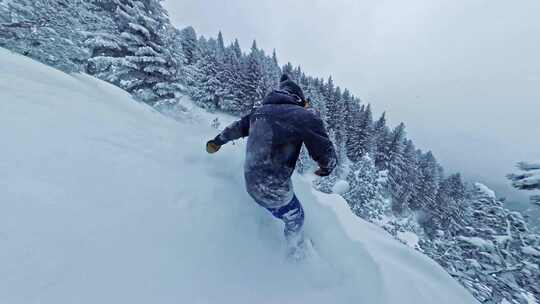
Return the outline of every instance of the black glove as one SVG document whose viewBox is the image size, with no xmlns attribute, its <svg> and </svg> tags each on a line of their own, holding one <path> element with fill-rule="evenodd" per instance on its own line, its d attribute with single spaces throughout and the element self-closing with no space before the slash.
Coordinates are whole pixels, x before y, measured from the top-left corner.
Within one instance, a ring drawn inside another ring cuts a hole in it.
<svg viewBox="0 0 540 304">
<path fill-rule="evenodd" d="M 320 168 L 314 172 L 317 175 L 321 177 L 324 177 L 330 175 L 331 171 L 325 168 Z"/>
<path fill-rule="evenodd" d="M 208 141 L 206 145 L 206 151 L 211 154 L 216 153 L 221 147 L 221 145 L 217 143 L 215 139 L 211 139 L 213 140 Z"/>
</svg>

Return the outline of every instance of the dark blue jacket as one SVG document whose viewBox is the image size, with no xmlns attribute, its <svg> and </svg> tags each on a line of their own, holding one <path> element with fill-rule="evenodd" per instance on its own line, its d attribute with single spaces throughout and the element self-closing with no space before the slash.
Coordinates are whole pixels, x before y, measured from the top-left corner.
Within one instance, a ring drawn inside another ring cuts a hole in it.
<svg viewBox="0 0 540 304">
<path fill-rule="evenodd" d="M 311 156 L 323 169 L 333 170 L 336 165 L 336 157 L 333 145 L 326 132 L 321 117 L 313 110 L 302 107 L 301 102 L 297 97 L 284 91 L 276 90 L 267 95 L 263 101 L 263 105 L 255 109 L 249 114 L 225 128 L 223 132 L 216 137 L 217 143 L 222 145 L 232 140 L 248 136 L 245 165 L 245 177 L 248 193 L 260 204 L 268 208 L 277 208 L 285 205 L 290 202 L 294 194 L 290 178 L 293 172 L 303 143 Z"/>
</svg>

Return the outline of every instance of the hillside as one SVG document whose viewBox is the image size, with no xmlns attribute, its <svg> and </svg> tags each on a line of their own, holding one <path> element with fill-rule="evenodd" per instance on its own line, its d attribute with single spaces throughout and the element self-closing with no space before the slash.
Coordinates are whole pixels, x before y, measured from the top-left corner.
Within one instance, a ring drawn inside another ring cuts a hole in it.
<svg viewBox="0 0 540 304">
<path fill-rule="evenodd" d="M 0 135 L 4 142 L 0 160 L 1 177 L 0 230 L 0 303 L 13 303 L 279 303 L 475 303 L 474 299 L 435 262 L 399 243 L 381 229 L 352 215 L 345 201 L 339 196 L 320 193 L 311 189 L 308 176 L 295 176 L 298 195 L 305 203 L 307 232 L 314 241 L 317 255 L 302 263 L 293 263 L 285 258 L 280 223 L 273 220 L 245 194 L 242 174 L 243 144 L 227 146 L 215 156 L 208 156 L 202 149 L 205 140 L 216 132 L 209 125 L 214 116 L 201 111 L 193 113 L 191 122 L 180 123 L 164 117 L 148 106 L 134 101 L 126 92 L 87 75 L 69 75 L 0 48 L 0 65 L 3 69 L 0 79 Z"/>
</svg>

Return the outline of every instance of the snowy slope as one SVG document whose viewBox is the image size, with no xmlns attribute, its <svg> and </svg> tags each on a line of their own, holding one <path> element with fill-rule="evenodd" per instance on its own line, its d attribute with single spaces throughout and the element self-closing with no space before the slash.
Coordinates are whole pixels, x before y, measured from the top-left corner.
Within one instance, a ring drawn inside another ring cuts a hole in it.
<svg viewBox="0 0 540 304">
<path fill-rule="evenodd" d="M 474 299 L 434 262 L 394 240 L 382 230 L 353 216 L 340 196 L 322 194 L 311 189 L 307 177 L 295 177 L 296 190 L 307 211 L 306 228 L 320 255 L 299 264 L 285 259 L 280 224 L 253 203 L 244 190 L 242 171 L 243 144 L 225 146 L 216 156 L 204 153 L 204 142 L 216 132 L 209 127 L 212 115 L 201 113 L 195 122 L 181 123 L 166 118 L 144 105 L 134 101 L 120 89 L 85 75 L 67 75 L 25 58 L 0 49 L 0 197 L 0 303 L 369 303 L 474 303 Z"/>
</svg>

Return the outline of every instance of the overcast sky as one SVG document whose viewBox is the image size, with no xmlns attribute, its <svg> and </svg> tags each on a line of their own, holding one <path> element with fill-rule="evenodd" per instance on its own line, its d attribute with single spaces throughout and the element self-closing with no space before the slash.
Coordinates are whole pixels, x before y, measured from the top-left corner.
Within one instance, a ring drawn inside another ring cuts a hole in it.
<svg viewBox="0 0 540 304">
<path fill-rule="evenodd" d="M 483 181 L 504 196 L 525 201 L 527 196 L 511 189 L 504 177 L 519 160 L 540 159 L 540 9 L 540 0 L 505 1 L 493 0 L 446 1 L 440 0 L 379 1 L 337 0 L 331 1 L 309 0 L 286 1 L 278 0 L 238 0 L 220 1 L 198 0 L 166 0 L 165 4 L 174 23 L 180 27 L 192 25 L 200 35 L 215 36 L 220 29 L 226 41 L 238 38 L 243 48 L 247 49 L 255 38 L 259 46 L 269 52 L 275 47 L 281 64 L 290 61 L 301 66 L 309 75 L 326 77 L 331 74 L 338 85 L 348 88 L 365 102 L 371 103 L 377 115 L 386 110 L 391 124 L 405 122 L 409 135 L 420 148 L 432 150 L 448 172 L 461 171 L 468 179 Z"/>
</svg>

